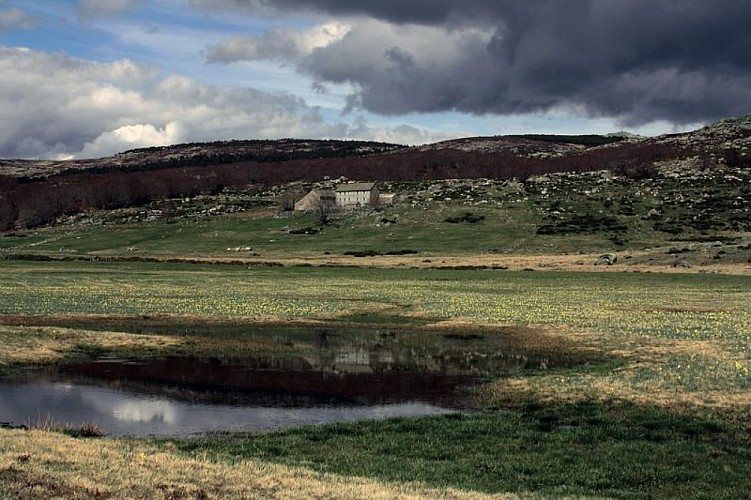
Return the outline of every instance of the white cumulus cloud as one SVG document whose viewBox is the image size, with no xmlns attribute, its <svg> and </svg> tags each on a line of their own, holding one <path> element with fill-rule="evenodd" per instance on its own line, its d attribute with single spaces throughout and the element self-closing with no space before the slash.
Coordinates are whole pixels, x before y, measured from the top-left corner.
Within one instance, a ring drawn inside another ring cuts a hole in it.
<svg viewBox="0 0 751 500">
<path fill-rule="evenodd" d="M 349 25 L 339 22 L 331 22 L 301 30 L 285 29 L 278 28 L 268 31 L 261 36 L 252 36 L 248 37 L 236 36 L 209 47 L 207 51 L 207 61 L 212 62 L 219 62 L 226 63 L 231 62 L 269 59 L 296 60 L 311 53 L 316 49 L 325 47 L 342 39 L 352 29 Z"/>
<path fill-rule="evenodd" d="M 329 123 L 317 108 L 290 94 L 273 94 L 249 88 L 211 85 L 177 74 L 164 74 L 159 68 L 127 60 L 103 63 L 73 58 L 63 53 L 46 53 L 28 49 L 0 48 L 0 141 L 0 158 L 19 158 L 101 157 L 134 148 L 188 142 L 241 139 L 296 137 L 309 138 L 389 139 L 395 142 L 410 143 L 445 138 L 444 134 L 434 134 L 413 128 L 373 128 L 363 124 Z"/>
<path fill-rule="evenodd" d="M 166 145 L 184 142 L 182 124 L 177 122 L 169 122 L 162 128 L 157 128 L 151 124 L 140 124 L 123 126 L 111 131 L 105 132 L 98 136 L 94 141 L 86 143 L 79 155 L 83 157 L 101 157 L 109 155 L 114 151 L 120 151 L 124 149 L 131 149 L 161 145 Z"/>
</svg>

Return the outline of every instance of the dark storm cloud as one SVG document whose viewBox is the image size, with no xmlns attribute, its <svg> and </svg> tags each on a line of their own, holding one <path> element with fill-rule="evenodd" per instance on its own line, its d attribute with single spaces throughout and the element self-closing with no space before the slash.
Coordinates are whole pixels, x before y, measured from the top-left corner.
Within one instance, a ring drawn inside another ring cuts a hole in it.
<svg viewBox="0 0 751 500">
<path fill-rule="evenodd" d="M 553 108 L 570 108 L 594 116 L 614 117 L 631 126 L 663 119 L 680 125 L 751 112 L 751 32 L 746 25 L 751 17 L 751 2 L 734 0 L 468 0 L 408 1 L 285 0 L 270 2 L 225 0 L 237 5 L 288 10 L 302 9 L 332 16 L 359 16 L 345 37 L 295 60 L 299 68 L 322 82 L 353 82 L 361 89 L 351 100 L 370 110 L 387 114 L 452 110 L 480 114 L 505 114 L 544 111 Z"/>
</svg>

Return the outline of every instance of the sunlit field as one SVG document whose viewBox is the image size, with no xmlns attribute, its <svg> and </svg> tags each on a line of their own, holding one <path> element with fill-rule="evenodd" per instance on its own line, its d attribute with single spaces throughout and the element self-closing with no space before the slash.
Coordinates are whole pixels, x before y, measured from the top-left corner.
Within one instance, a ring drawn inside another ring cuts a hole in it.
<svg viewBox="0 0 751 500">
<path fill-rule="evenodd" d="M 219 437 L 199 442 L 152 444 L 172 460 L 208 460 L 229 471 L 258 459 L 336 474 L 371 477 L 379 481 L 403 483 L 416 480 L 425 487 L 454 488 L 491 493 L 559 495 L 690 495 L 703 490 L 730 497 L 741 491 L 751 459 L 748 452 L 751 412 L 751 277 L 709 274 L 518 272 L 494 270 L 380 269 L 141 263 L 3 261 L 0 265 L 0 371 L 111 351 L 152 356 L 190 344 L 190 334 L 177 334 L 169 324 L 316 324 L 339 328 L 412 328 L 415 332 L 453 331 L 508 336 L 508 345 L 551 352 L 578 350 L 602 361 L 489 380 L 474 392 L 478 416 L 465 418 L 431 418 L 391 423 L 347 424 L 258 436 Z M 562 469 L 542 466 L 560 453 L 562 432 L 574 432 L 568 457 L 584 469 L 608 468 L 607 480 L 567 480 Z M 19 462 L 17 449 L 0 449 L 1 467 L 25 468 L 30 475 L 43 475 L 46 465 L 33 459 Z M 669 460 L 654 465 L 666 478 L 663 483 L 646 480 L 644 465 L 661 453 L 681 453 L 685 462 Z M 473 450 L 456 451 L 446 439 L 458 431 L 488 436 L 468 441 Z M 538 440 L 538 455 L 511 452 L 511 439 Z M 502 468 L 490 462 L 503 460 L 505 450 L 519 465 L 539 472 L 522 477 L 515 468 Z M 435 444 L 420 444 L 421 457 L 411 456 L 404 441 L 417 433 Z M 429 474 L 432 453 L 445 448 L 436 474 Z M 338 456 L 355 446 L 363 449 L 362 461 Z M 689 437 L 695 428 L 707 429 L 707 442 Z M 680 471 L 688 464 L 699 472 L 682 478 Z M 144 332 L 134 333 L 133 323 L 152 324 Z M 0 486 L 8 487 L 10 474 L 0 472 Z M 71 486 L 73 479 L 61 472 L 58 480 Z M 655 427 L 639 432 L 647 419 Z M 226 342 L 243 343 L 239 334 Z M 615 472 L 621 449 L 622 468 Z M 106 446 L 137 446 L 126 442 Z M 34 443 L 36 434 L 22 439 Z"/>
<path fill-rule="evenodd" d="M 0 313 L 7 317 L 30 316 L 96 317 L 164 315 L 213 321 L 308 321 L 404 324 L 405 318 L 440 325 L 460 325 L 468 329 L 504 325 L 541 325 L 549 338 L 563 337 L 634 363 L 633 368 L 616 372 L 621 383 L 650 395 L 656 389 L 671 389 L 678 398 L 688 393 L 700 396 L 705 390 L 744 391 L 751 387 L 751 278 L 746 276 L 533 272 L 428 270 L 388 270 L 290 267 L 280 268 L 133 263 L 44 263 L 4 262 L 0 279 Z"/>
<path fill-rule="evenodd" d="M 729 344 L 747 345 L 751 340 L 751 278 L 745 276 L 575 273 L 432 270 L 347 269 L 341 268 L 278 268 L 135 263 L 49 263 L 3 262 L 0 280 L 0 313 L 7 315 L 137 315 L 162 314 L 223 318 L 329 319 L 369 313 L 429 317 L 439 320 L 465 319 L 474 324 L 543 324 L 594 330 L 614 336 L 631 335 L 684 340 L 720 340 Z"/>
</svg>

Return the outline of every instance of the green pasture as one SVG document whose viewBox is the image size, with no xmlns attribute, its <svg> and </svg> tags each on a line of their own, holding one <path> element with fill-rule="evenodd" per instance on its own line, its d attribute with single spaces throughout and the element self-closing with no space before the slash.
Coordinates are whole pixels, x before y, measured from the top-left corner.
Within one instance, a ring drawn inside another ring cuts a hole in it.
<svg viewBox="0 0 751 500">
<path fill-rule="evenodd" d="M 748 472 L 751 462 L 751 277 L 709 274 L 519 272 L 479 270 L 328 268 L 126 262 L 37 262 L 0 260 L 0 336 L 5 346 L 22 345 L 30 339 L 65 337 L 69 355 L 99 354 L 116 349 L 132 349 L 135 356 L 174 352 L 221 335 L 217 348 L 243 348 L 246 325 L 267 324 L 304 328 L 305 321 L 340 329 L 401 328 L 429 338 L 434 331 L 480 332 L 485 336 L 509 336 L 508 343 L 560 351 L 578 350 L 601 362 L 537 371 L 489 381 L 475 391 L 477 414 L 448 417 L 332 425 L 260 435 L 216 435 L 200 440 L 154 443 L 168 451 L 231 465 L 253 458 L 327 472 L 401 482 L 416 480 L 435 487 L 551 496 L 678 497 L 739 498 L 749 491 Z M 145 335 L 141 353 L 126 342 Z"/>
<path fill-rule="evenodd" d="M 258 435 L 219 435 L 205 439 L 177 442 L 178 449 L 192 457 L 209 456 L 220 462 L 233 464 L 249 458 L 256 458 L 319 471 L 398 482 L 418 481 L 439 488 L 456 487 L 489 493 L 510 493 L 543 498 L 599 497 L 618 498 L 744 498 L 749 490 L 748 468 L 751 463 L 749 434 L 716 420 L 679 417 L 653 407 L 579 403 L 530 405 L 509 411 L 487 412 L 481 415 L 455 415 L 435 418 L 401 419 L 332 425 Z"/>
<path fill-rule="evenodd" d="M 746 263 L 751 256 L 748 240 L 748 217 L 742 201 L 749 195 L 747 171 L 724 172 L 719 170 L 702 174 L 667 174 L 639 180 L 594 174 L 558 174 L 530 179 L 523 183 L 507 180 L 459 180 L 384 183 L 383 190 L 397 194 L 393 206 L 336 211 L 325 214 L 327 223 L 321 223 L 321 215 L 284 211 L 285 201 L 306 190 L 295 184 L 260 190 L 250 187 L 213 196 L 156 200 L 142 206 L 61 216 L 54 224 L 0 234 L 0 255 L 108 256 L 241 258 L 260 257 L 276 259 L 342 254 L 351 251 L 395 252 L 413 249 L 428 258 L 444 255 L 492 254 L 549 254 L 605 252 L 653 249 L 655 260 L 673 261 L 680 256 L 695 264 L 721 262 Z M 664 255 L 672 245 L 679 252 L 689 252 Z"/>
<path fill-rule="evenodd" d="M 555 248 L 557 252 L 608 251 L 664 244 L 668 237 L 647 228 L 635 227 L 620 235 L 630 242 L 620 246 L 613 244 L 613 233 L 606 230 L 578 234 L 540 235 L 535 232 L 544 221 L 537 209 L 529 203 L 515 203 L 491 208 L 464 206 L 456 204 L 439 204 L 430 208 L 402 206 L 388 208 L 378 212 L 362 210 L 338 214 L 332 224 L 320 225 L 315 214 L 282 213 L 273 216 L 263 212 L 256 218 L 251 215 L 164 219 L 131 223 L 99 221 L 96 214 L 91 215 L 97 223 L 53 226 L 0 236 L 0 252 L 16 254 L 185 257 L 198 256 L 221 257 L 251 257 L 320 256 L 325 253 L 340 254 L 350 251 L 396 252 L 403 250 L 413 250 L 427 256 L 431 255 L 493 253 L 546 253 Z M 484 219 L 474 223 L 467 222 L 449 223 L 447 219 L 459 217 L 468 212 Z"/>
<path fill-rule="evenodd" d="M 437 320 L 463 318 L 479 324 L 542 324 L 594 329 L 609 335 L 634 335 L 680 339 L 720 340 L 731 343 L 751 342 L 751 277 L 708 274 L 521 272 L 478 270 L 333 268 L 122 262 L 50 262 L 0 261 L 0 315 L 97 314 L 101 315 L 142 314 L 191 315 L 204 318 L 225 318 L 328 319 L 371 314 L 430 317 Z"/>
</svg>

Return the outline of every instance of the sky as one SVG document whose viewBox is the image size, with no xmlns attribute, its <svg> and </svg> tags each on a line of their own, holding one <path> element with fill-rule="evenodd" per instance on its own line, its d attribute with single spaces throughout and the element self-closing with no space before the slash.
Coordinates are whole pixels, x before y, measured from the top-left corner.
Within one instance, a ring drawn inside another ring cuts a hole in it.
<svg viewBox="0 0 751 500">
<path fill-rule="evenodd" d="M 179 143 L 239 139 L 350 139 L 420 144 L 461 137 L 533 133 L 580 134 L 627 131 L 645 136 L 691 130 L 718 119 L 751 114 L 751 0 L 75 0 L 0 0 L 0 158 L 97 158 L 135 148 Z"/>
</svg>

